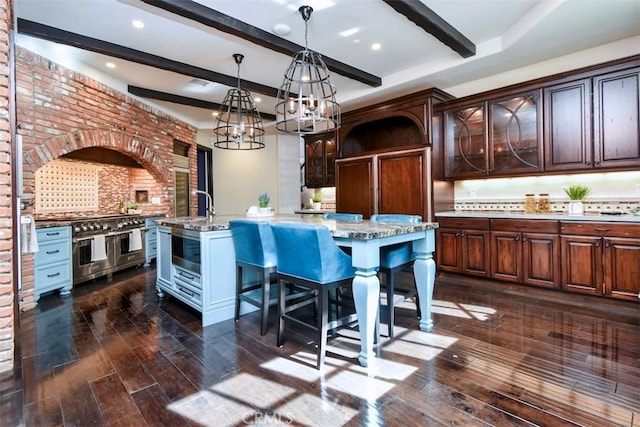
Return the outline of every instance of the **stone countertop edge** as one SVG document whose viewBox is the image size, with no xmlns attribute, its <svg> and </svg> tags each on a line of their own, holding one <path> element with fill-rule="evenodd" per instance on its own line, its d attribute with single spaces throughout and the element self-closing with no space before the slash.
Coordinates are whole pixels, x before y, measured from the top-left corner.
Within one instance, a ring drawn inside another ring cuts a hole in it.
<svg viewBox="0 0 640 427">
<path fill-rule="evenodd" d="M 183 217 L 162 219 L 157 221 L 157 225 L 201 232 L 221 231 L 229 230 L 229 221 L 233 219 L 247 219 L 260 221 L 277 222 L 312 223 L 326 225 L 332 232 L 333 237 L 355 238 L 362 239 L 371 239 L 439 228 L 438 222 L 430 223 L 426 222 L 415 224 L 396 224 L 372 223 L 368 221 L 354 222 L 327 220 L 310 215 L 300 214 L 291 214 L 289 215 L 276 215 L 272 217 L 258 218 L 248 218 L 242 215 L 216 216 L 212 221 L 202 217 Z"/>
<path fill-rule="evenodd" d="M 436 221 L 438 217 L 457 218 L 477 218 L 500 219 L 552 220 L 564 221 L 615 222 L 640 223 L 640 216 L 636 216 L 627 214 L 619 215 L 587 214 L 580 216 L 570 216 L 565 213 L 549 214 L 536 214 L 514 213 L 484 212 L 447 211 L 443 212 L 435 213 Z"/>
</svg>

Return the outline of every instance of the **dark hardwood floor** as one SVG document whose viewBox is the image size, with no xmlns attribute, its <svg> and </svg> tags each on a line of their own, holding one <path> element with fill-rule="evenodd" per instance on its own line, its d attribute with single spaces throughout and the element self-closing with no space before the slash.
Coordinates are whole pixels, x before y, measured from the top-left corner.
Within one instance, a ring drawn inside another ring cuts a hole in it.
<svg viewBox="0 0 640 427">
<path fill-rule="evenodd" d="M 357 332 L 348 329 L 332 342 L 324 371 L 314 369 L 314 348 L 304 330 L 289 332 L 284 348 L 276 348 L 274 315 L 264 338 L 259 335 L 260 321 L 257 312 L 202 329 L 198 315 L 172 298 L 158 299 L 155 293 L 155 269 L 151 267 L 122 272 L 111 281 L 101 280 L 74 288 L 72 297 L 44 296 L 36 309 L 21 315 L 15 371 L 0 374 L 0 426 L 84 426 L 89 425 L 130 426 L 237 426 L 246 424 L 316 426 L 532 425 L 551 426 L 640 426 L 640 304 L 480 281 L 462 283 L 460 279 L 440 278 L 436 286 L 434 306 L 435 329 L 430 333 L 420 332 L 413 303 L 406 302 L 397 310 L 395 339 L 382 339 L 376 365 L 369 374 L 357 364 Z M 403 272 L 399 280 L 408 281 L 412 278 Z"/>
</svg>

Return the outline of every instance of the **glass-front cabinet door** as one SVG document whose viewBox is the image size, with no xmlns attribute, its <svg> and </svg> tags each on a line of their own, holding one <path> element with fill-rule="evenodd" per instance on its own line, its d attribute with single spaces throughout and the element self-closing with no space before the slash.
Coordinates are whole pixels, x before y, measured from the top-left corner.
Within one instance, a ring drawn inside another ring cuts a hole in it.
<svg viewBox="0 0 640 427">
<path fill-rule="evenodd" d="M 488 170 L 486 129 L 485 114 L 485 103 L 450 109 L 444 111 L 445 174 L 447 178 L 468 177 L 486 175 Z"/>
<path fill-rule="evenodd" d="M 504 174 L 529 173 L 541 170 L 542 163 L 541 124 L 541 90 L 536 90 L 531 92 L 510 96 L 506 98 L 489 101 L 489 139 L 490 143 L 489 174 L 494 175 Z"/>
<path fill-rule="evenodd" d="M 335 160 L 337 152 L 335 138 L 335 134 L 333 131 L 327 133 L 305 136 L 305 185 L 310 188 L 329 187 L 335 186 Z"/>
</svg>

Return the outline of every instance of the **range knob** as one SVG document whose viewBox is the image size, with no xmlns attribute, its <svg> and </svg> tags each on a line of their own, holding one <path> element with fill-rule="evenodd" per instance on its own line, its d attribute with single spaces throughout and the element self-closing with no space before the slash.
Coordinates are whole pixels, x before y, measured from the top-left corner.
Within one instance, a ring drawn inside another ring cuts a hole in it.
<svg viewBox="0 0 640 427">
<path fill-rule="evenodd" d="M 76 233 L 80 232 L 81 229 L 80 226 L 76 225 L 74 228 L 74 232 Z"/>
<path fill-rule="evenodd" d="M 110 228 L 109 225 L 105 224 L 102 226 L 102 230 L 106 231 L 107 230 Z"/>
<path fill-rule="evenodd" d="M 87 226 L 83 224 L 81 227 L 83 231 L 87 231 L 88 229 L 88 227 Z"/>
</svg>

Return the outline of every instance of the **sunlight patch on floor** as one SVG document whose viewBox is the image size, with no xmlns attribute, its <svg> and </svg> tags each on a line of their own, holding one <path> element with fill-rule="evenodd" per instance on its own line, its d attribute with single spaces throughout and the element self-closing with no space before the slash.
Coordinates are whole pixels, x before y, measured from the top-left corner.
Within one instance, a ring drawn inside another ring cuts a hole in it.
<svg viewBox="0 0 640 427">
<path fill-rule="evenodd" d="M 454 344 L 458 340 L 456 338 L 420 331 L 411 331 L 400 335 L 396 335 L 394 339 L 385 344 L 384 349 L 385 352 L 391 352 L 407 356 L 421 359 L 427 361 L 433 359 L 445 349 Z"/>
<path fill-rule="evenodd" d="M 497 310 L 489 307 L 478 306 L 471 304 L 463 304 L 437 300 L 433 300 L 432 305 L 432 312 L 436 314 L 441 314 L 456 317 L 467 319 L 474 319 L 482 321 L 486 321 L 493 315 L 497 313 Z"/>
</svg>

